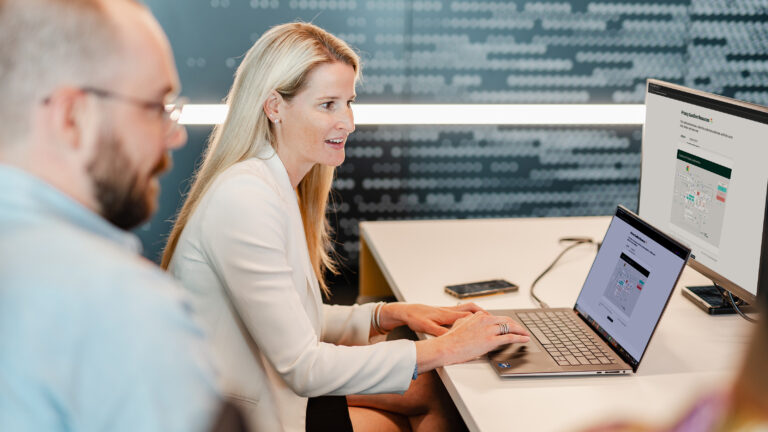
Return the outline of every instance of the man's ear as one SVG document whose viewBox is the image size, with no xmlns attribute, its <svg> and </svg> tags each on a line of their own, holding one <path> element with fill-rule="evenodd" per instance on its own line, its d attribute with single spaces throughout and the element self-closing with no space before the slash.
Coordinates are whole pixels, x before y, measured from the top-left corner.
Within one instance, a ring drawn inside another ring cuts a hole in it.
<svg viewBox="0 0 768 432">
<path fill-rule="evenodd" d="M 54 91 L 46 101 L 48 110 L 46 119 L 51 128 L 52 139 L 63 151 L 70 150 L 78 151 L 87 150 L 82 147 L 94 142 L 98 130 L 98 121 L 94 98 L 90 97 L 80 89 L 69 87 L 61 87 Z"/>
<path fill-rule="evenodd" d="M 81 145 L 80 132 L 84 108 L 83 104 L 87 98 L 82 90 L 70 87 L 59 87 L 45 100 L 46 109 L 44 115 L 46 124 L 50 127 L 49 134 L 49 139 L 61 147 L 62 146 L 68 149 L 78 149 Z"/>
<path fill-rule="evenodd" d="M 280 94 L 276 91 L 272 90 L 263 105 L 263 109 L 269 121 L 273 123 L 280 122 L 280 113 L 284 100 Z"/>
</svg>

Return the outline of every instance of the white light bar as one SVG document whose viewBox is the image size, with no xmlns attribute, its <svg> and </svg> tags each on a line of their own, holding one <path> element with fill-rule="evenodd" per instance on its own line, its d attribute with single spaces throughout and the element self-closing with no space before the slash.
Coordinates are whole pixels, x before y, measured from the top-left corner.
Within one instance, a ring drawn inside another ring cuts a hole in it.
<svg viewBox="0 0 768 432">
<path fill-rule="evenodd" d="M 640 104 L 408 104 L 357 104 L 353 106 L 356 125 L 640 125 L 644 123 L 645 115 L 645 106 Z M 180 123 L 187 125 L 208 125 L 222 123 L 226 117 L 227 109 L 226 105 L 212 105 L 186 104 L 181 115 Z"/>
<path fill-rule="evenodd" d="M 181 124 L 188 125 L 210 125 L 223 123 L 226 118 L 228 111 L 228 107 L 223 104 L 185 104 L 178 122 Z"/>
<path fill-rule="evenodd" d="M 366 124 L 413 125 L 419 124 L 442 125 L 464 124 L 469 125 L 553 125 L 618 124 L 643 124 L 645 115 L 644 105 L 636 105 L 546 104 L 482 105 L 478 104 L 460 105 L 428 104 L 407 104 L 403 105 L 354 105 L 356 124 L 362 125 Z"/>
</svg>

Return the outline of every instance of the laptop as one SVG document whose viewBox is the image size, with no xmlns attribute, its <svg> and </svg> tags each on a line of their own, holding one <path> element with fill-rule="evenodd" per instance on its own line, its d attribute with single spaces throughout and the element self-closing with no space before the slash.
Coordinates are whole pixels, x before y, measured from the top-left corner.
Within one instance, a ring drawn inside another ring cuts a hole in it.
<svg viewBox="0 0 768 432">
<path fill-rule="evenodd" d="M 498 310 L 490 313 L 509 316 L 527 328 L 531 335 L 529 343 L 512 345 L 488 355 L 492 367 L 503 377 L 518 377 L 609 374 L 625 374 L 636 371 L 663 313 L 690 254 L 690 249 L 648 224 L 622 206 L 618 206 L 579 295 L 573 308 Z"/>
</svg>

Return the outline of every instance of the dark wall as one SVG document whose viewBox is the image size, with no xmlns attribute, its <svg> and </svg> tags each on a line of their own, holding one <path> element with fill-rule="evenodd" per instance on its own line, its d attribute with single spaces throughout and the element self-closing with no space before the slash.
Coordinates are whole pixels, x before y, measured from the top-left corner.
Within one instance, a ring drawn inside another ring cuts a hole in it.
<svg viewBox="0 0 768 432">
<path fill-rule="evenodd" d="M 447 103 L 643 103 L 645 79 L 657 78 L 761 104 L 768 104 L 768 0 L 648 1 L 525 1 L 307 0 L 151 0 L 147 2 L 170 37 L 186 95 L 195 103 L 218 103 L 225 96 L 240 58 L 266 28 L 297 19 L 316 23 L 358 48 L 363 59 L 364 80 L 358 88 L 358 103 L 430 102 Z M 338 229 L 339 251 L 346 256 L 350 274 L 357 268 L 358 235 L 357 224 L 360 220 L 591 215 L 609 214 L 619 203 L 636 208 L 640 168 L 640 127 L 368 126 L 358 128 L 348 143 L 347 160 L 338 171 L 336 209 L 330 218 Z M 160 211 L 150 223 L 138 230 L 148 257 L 156 260 L 193 168 L 204 147 L 210 127 L 191 127 L 188 146 L 175 153 L 175 169 L 164 178 Z"/>
</svg>

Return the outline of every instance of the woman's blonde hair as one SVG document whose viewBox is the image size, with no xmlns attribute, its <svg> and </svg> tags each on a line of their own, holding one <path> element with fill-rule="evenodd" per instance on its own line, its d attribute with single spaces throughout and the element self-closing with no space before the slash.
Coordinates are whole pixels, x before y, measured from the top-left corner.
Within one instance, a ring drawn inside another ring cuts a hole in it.
<svg viewBox="0 0 768 432">
<path fill-rule="evenodd" d="M 226 100 L 229 110 L 225 123 L 214 127 L 203 162 L 195 174 L 193 183 L 169 236 L 160 265 L 167 269 L 184 228 L 204 194 L 217 176 L 235 163 L 254 157 L 267 146 L 276 146 L 272 126 L 262 107 L 273 89 L 288 102 L 305 87 L 309 73 L 321 64 L 340 62 L 351 66 L 356 74 L 356 78 L 360 76 L 360 63 L 358 55 L 343 41 L 315 25 L 297 22 L 277 26 L 264 33 L 247 53 L 237 70 L 234 82 Z M 334 174 L 335 167 L 315 164 L 297 186 L 300 209 L 312 266 L 323 292 L 329 294 L 324 271 L 338 272 L 336 264 L 330 255 L 331 248 L 330 229 L 325 215 Z"/>
</svg>

